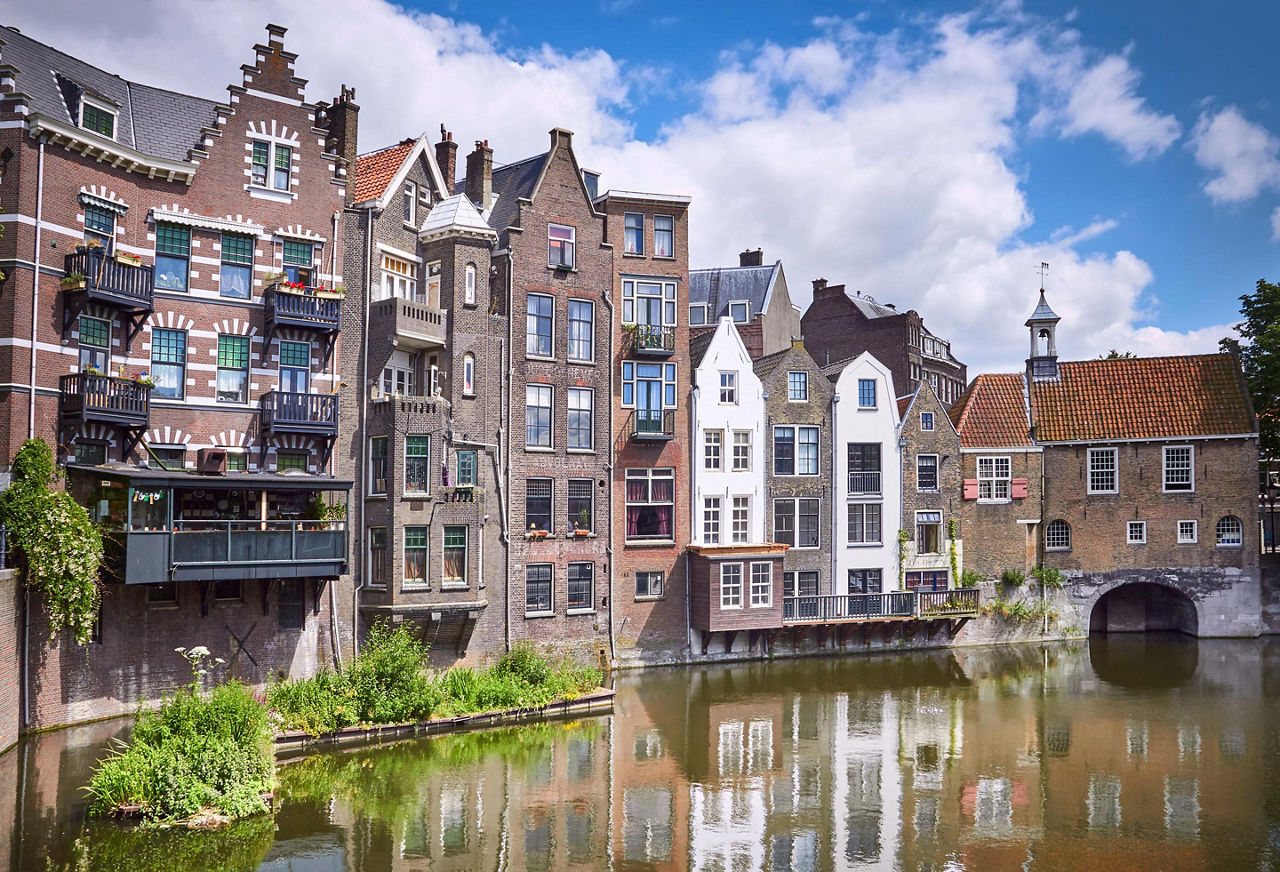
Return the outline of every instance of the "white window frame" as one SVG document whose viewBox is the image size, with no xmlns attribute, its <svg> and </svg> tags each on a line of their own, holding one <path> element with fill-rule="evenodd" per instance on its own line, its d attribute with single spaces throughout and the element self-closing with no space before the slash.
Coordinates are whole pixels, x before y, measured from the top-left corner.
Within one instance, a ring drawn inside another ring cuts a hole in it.
<svg viewBox="0 0 1280 872">
<path fill-rule="evenodd" d="M 751 501 L 749 496 L 735 495 L 731 498 L 730 509 L 730 544 L 746 544 L 750 541 L 751 521 Z"/>
<path fill-rule="evenodd" d="M 703 497 L 703 512 L 702 535 L 704 544 L 717 545 L 722 542 L 722 497 Z"/>
<path fill-rule="evenodd" d="M 640 367 L 661 366 L 662 380 L 662 410 L 675 409 L 678 403 L 677 384 L 677 367 L 675 363 L 650 363 L 642 361 L 623 360 L 620 367 L 621 371 L 622 393 L 620 405 L 623 408 L 632 409 L 636 408 L 635 396 L 636 398 L 635 386 L 640 380 Z"/>
<path fill-rule="evenodd" d="M 1193 445 L 1173 445 L 1162 447 L 1162 488 L 1164 493 L 1195 493 L 1195 450 Z M 1169 488 L 1169 456 L 1171 451 L 1184 451 L 1188 452 L 1188 478 L 1187 487 Z"/>
<path fill-rule="evenodd" d="M 641 212 L 624 212 L 623 231 L 623 254 L 630 256 L 642 256 L 646 255 L 645 238 L 645 214 Z M 629 246 L 629 237 L 633 229 L 628 223 L 628 219 L 639 218 L 639 244 L 634 249 Z"/>
<path fill-rule="evenodd" d="M 1221 517 L 1215 524 L 1215 547 L 1220 548 L 1242 548 L 1244 541 L 1244 525 L 1242 519 L 1235 515 L 1228 514 Z M 1221 533 L 1221 524 L 1229 518 L 1232 518 L 1238 526 L 1239 531 L 1237 541 L 1223 541 Z"/>
<path fill-rule="evenodd" d="M 440 534 L 441 550 L 441 571 L 440 576 L 442 588 L 454 588 L 461 589 L 469 586 L 469 568 L 470 548 L 469 525 L 463 523 L 442 525 Z M 463 574 L 461 578 L 451 578 L 445 575 L 446 557 L 446 527 L 461 527 L 463 531 L 463 553 L 462 570 Z"/>
<path fill-rule="evenodd" d="M 526 430 L 524 447 L 526 451 L 543 451 L 554 450 L 556 446 L 555 439 L 554 413 L 555 403 L 555 386 L 550 384 L 535 382 L 528 382 L 526 386 Z M 548 444 L 540 444 L 530 445 L 527 440 L 528 412 L 530 408 L 544 409 L 542 405 L 531 406 L 529 402 L 530 390 L 535 389 L 546 389 L 549 400 L 546 406 L 548 410 Z"/>
<path fill-rule="evenodd" d="M 719 405 L 738 405 L 737 392 L 737 371 L 719 371 Z M 726 385 L 726 376 L 728 380 Z"/>
<path fill-rule="evenodd" d="M 734 472 L 749 472 L 751 468 L 752 430 L 733 430 L 732 435 L 732 458 L 730 470 Z M 745 441 L 738 441 L 741 436 L 746 436 Z M 740 447 L 746 450 L 739 453 Z M 740 465 L 740 459 L 745 461 Z"/>
<path fill-rule="evenodd" d="M 920 429 L 926 432 L 933 431 L 935 427 L 934 422 L 934 413 L 930 412 L 920 412 Z"/>
<path fill-rule="evenodd" d="M 1128 521 L 1126 524 L 1126 543 L 1131 545 L 1142 544 L 1146 544 L 1147 540 L 1147 525 L 1146 521 Z"/>
<path fill-rule="evenodd" d="M 549 222 L 547 226 L 548 258 L 548 268 L 576 270 L 576 226 L 560 224 Z M 570 235 L 567 240 L 561 239 L 555 240 L 563 245 L 567 243 L 568 247 L 569 258 L 567 264 L 562 259 L 559 263 L 551 261 L 551 245 L 553 238 L 551 234 L 552 228 L 568 230 Z"/>
<path fill-rule="evenodd" d="M 1009 503 L 1012 499 L 1012 469 L 1011 456 L 1005 455 L 993 455 L 977 457 L 976 471 L 979 489 L 978 503 Z M 998 475 L 998 467 L 1002 464 L 1007 471 L 1007 475 Z M 984 482 L 988 483 L 988 495 L 983 497 L 983 486 Z M 1005 496 L 999 496 L 1001 482 L 1005 485 Z M 989 466 L 988 472 L 984 476 L 984 464 Z"/>
<path fill-rule="evenodd" d="M 769 562 L 751 562 L 750 567 L 750 608 L 767 608 L 772 607 L 773 577 L 773 564 Z M 761 584 L 758 576 L 759 570 L 763 570 L 767 578 L 767 584 Z"/>
<path fill-rule="evenodd" d="M 569 298 L 566 307 L 567 346 L 566 353 L 567 361 L 581 363 L 594 361 L 595 340 L 594 333 L 594 305 L 592 301 L 579 298 Z M 572 329 L 575 319 L 581 323 L 581 319 L 572 318 L 575 308 L 586 307 L 590 317 L 586 319 L 588 355 L 584 356 L 577 356 L 573 355 L 574 347 L 574 341 Z"/>
<path fill-rule="evenodd" d="M 676 224 L 674 215 L 654 214 L 652 223 L 653 227 L 652 232 L 653 241 L 651 257 L 658 259 L 673 259 L 676 257 L 675 250 L 676 248 L 675 243 L 676 235 L 675 228 Z M 662 254 L 658 251 L 657 236 L 660 232 L 670 233 L 671 245 L 671 250 L 670 254 Z M 669 228 L 659 232 L 659 218 L 670 222 Z"/>
<path fill-rule="evenodd" d="M 530 293 L 526 297 L 526 349 L 525 356 L 532 359 L 543 360 L 554 360 L 556 344 L 556 313 L 555 298 L 552 294 Z M 550 301 L 551 306 L 548 320 L 550 329 L 549 336 L 549 354 L 534 353 L 529 350 L 529 340 L 531 336 L 539 336 L 539 333 L 530 333 L 529 317 L 535 317 L 539 318 L 542 316 L 531 316 L 529 308 L 529 302 L 536 298 Z"/>
<path fill-rule="evenodd" d="M 788 550 L 818 550 L 821 546 L 822 533 L 821 512 L 821 498 L 812 496 L 789 496 L 787 497 L 776 497 L 773 502 L 774 531 L 775 541 L 779 541 L 777 537 L 777 523 L 779 503 L 790 503 L 791 533 L 792 541 Z M 817 543 L 810 545 L 804 545 L 800 544 L 799 518 L 802 501 L 811 501 L 817 504 Z"/>
<path fill-rule="evenodd" d="M 285 193 L 290 193 L 293 189 L 294 158 L 298 155 L 299 150 L 298 145 L 291 142 L 284 142 L 255 136 L 250 138 L 250 160 L 252 160 L 253 144 L 260 143 L 267 146 L 266 178 L 261 184 L 254 181 L 251 174 L 249 187 L 264 190 Z M 288 184 L 282 188 L 275 185 L 277 154 L 278 149 L 287 149 L 290 153 L 288 175 Z"/>
<path fill-rule="evenodd" d="M 940 459 L 938 454 L 918 454 L 916 457 L 916 486 L 917 492 L 937 493 L 940 489 Z M 920 477 L 921 461 L 925 458 L 933 458 L 934 487 L 929 488 L 922 487 L 920 483 Z"/>
<path fill-rule="evenodd" d="M 807 403 L 809 399 L 808 372 L 804 371 L 788 371 L 787 376 L 787 392 L 788 402 L 799 403 Z M 801 393 L 800 397 L 793 396 L 792 383 L 792 379 L 795 375 L 800 377 Z"/>
<path fill-rule="evenodd" d="M 1175 527 L 1177 544 L 1197 544 L 1198 540 L 1198 521 L 1194 519 L 1177 521 Z M 1190 525 L 1188 536 L 1183 525 Z"/>
<path fill-rule="evenodd" d="M 720 564 L 720 610 L 740 610 L 743 606 L 743 586 L 744 564 L 740 562 L 725 562 Z M 728 577 L 732 573 L 726 573 L 730 569 L 736 570 L 736 581 Z"/>
<path fill-rule="evenodd" d="M 874 410 L 878 408 L 878 397 L 879 393 L 877 379 L 873 378 L 859 378 L 857 381 L 857 401 L 859 410 Z M 872 402 L 868 404 L 863 404 L 863 387 L 866 383 L 871 385 L 871 396 Z"/>
<path fill-rule="evenodd" d="M 476 303 L 477 278 L 477 269 L 476 265 L 472 263 L 467 263 L 464 269 L 464 304 L 473 305 Z"/>
<path fill-rule="evenodd" d="M 689 317 L 688 322 L 690 327 L 697 327 L 708 326 L 708 304 L 704 303 L 691 303 L 689 306 Z M 702 317 L 701 321 L 696 323 L 694 321 L 693 314 L 695 310 L 699 311 Z"/>
<path fill-rule="evenodd" d="M 882 546 L 884 542 L 885 526 L 885 515 L 881 502 L 855 502 L 848 504 L 845 533 L 846 537 L 846 544 L 851 547 L 871 546 L 876 547 Z M 878 536 L 875 540 L 867 538 L 867 530 L 866 517 L 867 507 L 875 506 L 879 512 L 878 529 Z M 857 540 L 849 539 L 849 519 L 855 512 L 862 513 L 862 538 Z"/>
<path fill-rule="evenodd" d="M 1045 551 L 1062 552 L 1071 551 L 1073 546 L 1073 531 L 1070 523 L 1060 517 L 1046 524 L 1044 532 Z M 1050 541 L 1051 530 L 1055 525 L 1060 523 L 1065 526 L 1066 532 L 1066 544 L 1051 544 Z"/>
<path fill-rule="evenodd" d="M 632 277 L 624 277 L 622 284 L 621 320 L 624 325 L 636 324 L 636 302 L 641 297 L 651 300 L 657 299 L 660 304 L 660 325 L 649 326 L 675 327 L 677 320 L 677 283 L 673 281 L 665 281 Z"/>
<path fill-rule="evenodd" d="M 594 412 L 594 389 L 571 387 L 567 390 L 566 425 L 566 450 L 574 452 L 594 452 L 595 419 Z M 589 444 L 585 446 L 575 446 L 570 443 L 569 435 L 570 431 L 569 422 L 569 416 L 574 412 L 581 412 L 586 411 L 590 417 L 589 436 Z M 580 400 L 584 395 L 587 399 L 587 405 L 585 409 L 579 404 L 577 408 L 574 407 L 575 396 Z"/>
<path fill-rule="evenodd" d="M 379 259 L 381 278 L 375 301 L 390 299 L 403 299 L 411 301 L 420 301 L 418 295 L 418 275 L 420 263 L 410 259 L 383 251 Z M 405 269 L 397 269 L 401 264 Z"/>
<path fill-rule="evenodd" d="M 724 441 L 724 430 L 706 429 L 704 433 L 703 446 L 704 450 L 703 469 L 709 471 L 719 472 L 723 470 Z"/>
<path fill-rule="evenodd" d="M 464 354 L 463 363 L 463 394 L 467 396 L 475 396 L 475 356 L 469 352 Z"/>
<path fill-rule="evenodd" d="M 1090 448 L 1087 455 L 1088 463 L 1086 482 L 1087 494 L 1118 494 L 1118 448 Z M 1111 487 L 1095 487 L 1095 473 L 1102 477 L 1109 472 L 1111 480 Z M 1104 468 L 1095 469 L 1095 459 L 1102 459 L 1109 455 L 1111 459 L 1110 471 Z"/>
<path fill-rule="evenodd" d="M 112 141 L 118 141 L 119 125 L 119 108 L 114 108 L 103 101 L 82 93 L 80 103 L 77 121 L 77 126 L 87 131 L 89 129 L 84 127 L 84 109 L 86 105 L 90 105 L 101 112 L 111 115 L 113 119 L 112 124 L 112 135 L 108 137 L 95 130 L 89 131 Z"/>
<path fill-rule="evenodd" d="M 744 324 L 750 322 L 750 301 L 746 300 L 734 300 L 729 302 L 728 309 L 730 319 L 736 324 Z M 740 308 L 743 314 L 742 318 L 737 318 L 734 313 L 736 308 Z"/>
<path fill-rule="evenodd" d="M 782 424 L 773 426 L 774 436 L 775 454 L 773 470 L 771 474 L 777 477 L 815 477 L 821 474 L 821 459 L 822 455 L 821 434 L 821 427 L 817 425 L 803 425 Z M 789 473 L 778 473 L 777 468 L 777 457 L 776 453 L 777 435 L 778 430 L 790 430 L 793 449 L 793 471 Z M 817 440 L 813 443 L 804 443 L 816 445 L 815 463 L 813 472 L 801 472 L 800 436 L 802 431 L 817 431 Z"/>
<path fill-rule="evenodd" d="M 404 221 L 405 226 L 411 229 L 416 229 L 417 215 L 417 186 L 415 182 L 411 181 L 406 181 L 404 185 L 403 195 L 405 199 L 405 203 L 404 212 L 405 216 Z"/>
</svg>

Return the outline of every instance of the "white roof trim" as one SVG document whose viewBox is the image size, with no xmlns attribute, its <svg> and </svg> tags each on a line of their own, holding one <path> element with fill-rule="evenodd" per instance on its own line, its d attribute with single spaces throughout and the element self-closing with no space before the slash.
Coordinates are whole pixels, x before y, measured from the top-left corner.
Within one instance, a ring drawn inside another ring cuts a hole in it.
<svg viewBox="0 0 1280 872">
<path fill-rule="evenodd" d="M 158 207 L 153 207 L 149 216 L 152 221 L 178 224 L 216 231 L 224 231 L 259 236 L 264 232 L 264 226 L 240 219 L 208 217 L 193 213 L 185 209 Z"/>
<path fill-rule="evenodd" d="M 612 199 L 631 202 L 644 202 L 686 204 L 691 203 L 692 196 L 640 192 L 621 190 L 609 190 L 596 197 L 593 204 Z"/>
<path fill-rule="evenodd" d="M 29 134 L 34 138 L 43 133 L 50 135 L 51 144 L 76 145 L 86 157 L 97 157 L 100 162 L 114 158 L 112 166 L 120 166 L 127 172 L 145 172 L 149 178 L 161 178 L 169 181 L 180 180 L 188 184 L 192 183 L 197 167 L 192 163 L 161 158 L 146 154 L 113 140 L 40 114 L 32 114 L 27 121 Z"/>
<path fill-rule="evenodd" d="M 277 228 L 273 233 L 274 236 L 308 242 L 324 244 L 328 241 L 326 237 L 319 235 L 308 229 L 297 226 L 292 225 L 282 228 Z"/>
<path fill-rule="evenodd" d="M 433 148 L 428 148 L 427 135 L 425 132 L 419 136 L 410 152 L 405 157 L 396 173 L 378 198 L 364 201 L 353 205 L 360 207 L 371 206 L 381 212 L 388 206 L 389 196 L 396 196 L 405 181 L 414 162 L 419 156 L 425 154 L 433 182 L 441 198 L 448 197 L 451 192 L 444 180 L 436 161 Z"/>
</svg>

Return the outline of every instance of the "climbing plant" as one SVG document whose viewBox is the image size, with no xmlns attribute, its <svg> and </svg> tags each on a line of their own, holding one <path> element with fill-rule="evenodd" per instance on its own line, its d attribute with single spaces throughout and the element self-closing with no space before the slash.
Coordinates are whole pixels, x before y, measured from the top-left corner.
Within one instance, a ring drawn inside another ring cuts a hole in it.
<svg viewBox="0 0 1280 872">
<path fill-rule="evenodd" d="M 959 581 L 960 575 L 958 565 L 958 552 L 956 530 L 957 532 L 957 524 L 955 518 L 949 518 L 948 522 L 949 548 L 951 577 Z"/>
<path fill-rule="evenodd" d="M 906 544 L 909 539 L 909 532 L 905 529 L 899 529 L 898 536 L 898 588 L 902 590 L 905 570 Z"/>
<path fill-rule="evenodd" d="M 98 576 L 103 554 L 102 533 L 67 492 L 53 487 L 58 478 L 52 451 L 44 441 L 30 438 L 22 445 L 14 459 L 12 485 L 0 497 L 0 521 L 7 527 L 10 546 L 14 549 L 28 587 L 43 594 L 50 621 L 50 637 L 65 627 L 79 644 L 88 644 L 101 599 Z"/>
</svg>

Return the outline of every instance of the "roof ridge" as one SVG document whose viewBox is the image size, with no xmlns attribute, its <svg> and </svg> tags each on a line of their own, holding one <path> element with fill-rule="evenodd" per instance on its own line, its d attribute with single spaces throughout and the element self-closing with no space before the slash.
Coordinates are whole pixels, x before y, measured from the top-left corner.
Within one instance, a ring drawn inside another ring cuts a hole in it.
<svg viewBox="0 0 1280 872">
<path fill-rule="evenodd" d="M 545 159 L 548 152 L 542 152 L 542 153 L 530 156 L 526 158 L 492 167 L 492 172 L 514 168 L 531 161 Z"/>
</svg>

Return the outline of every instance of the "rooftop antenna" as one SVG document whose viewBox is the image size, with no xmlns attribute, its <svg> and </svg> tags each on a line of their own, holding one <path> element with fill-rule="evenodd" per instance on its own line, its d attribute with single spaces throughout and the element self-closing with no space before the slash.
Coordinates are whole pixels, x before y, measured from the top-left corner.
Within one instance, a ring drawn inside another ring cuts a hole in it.
<svg viewBox="0 0 1280 872">
<path fill-rule="evenodd" d="M 1039 266 L 1035 271 L 1039 273 L 1041 281 L 1040 284 L 1040 290 L 1045 291 L 1045 279 L 1046 275 L 1049 270 L 1049 264 L 1045 262 L 1041 262 Z"/>
</svg>

